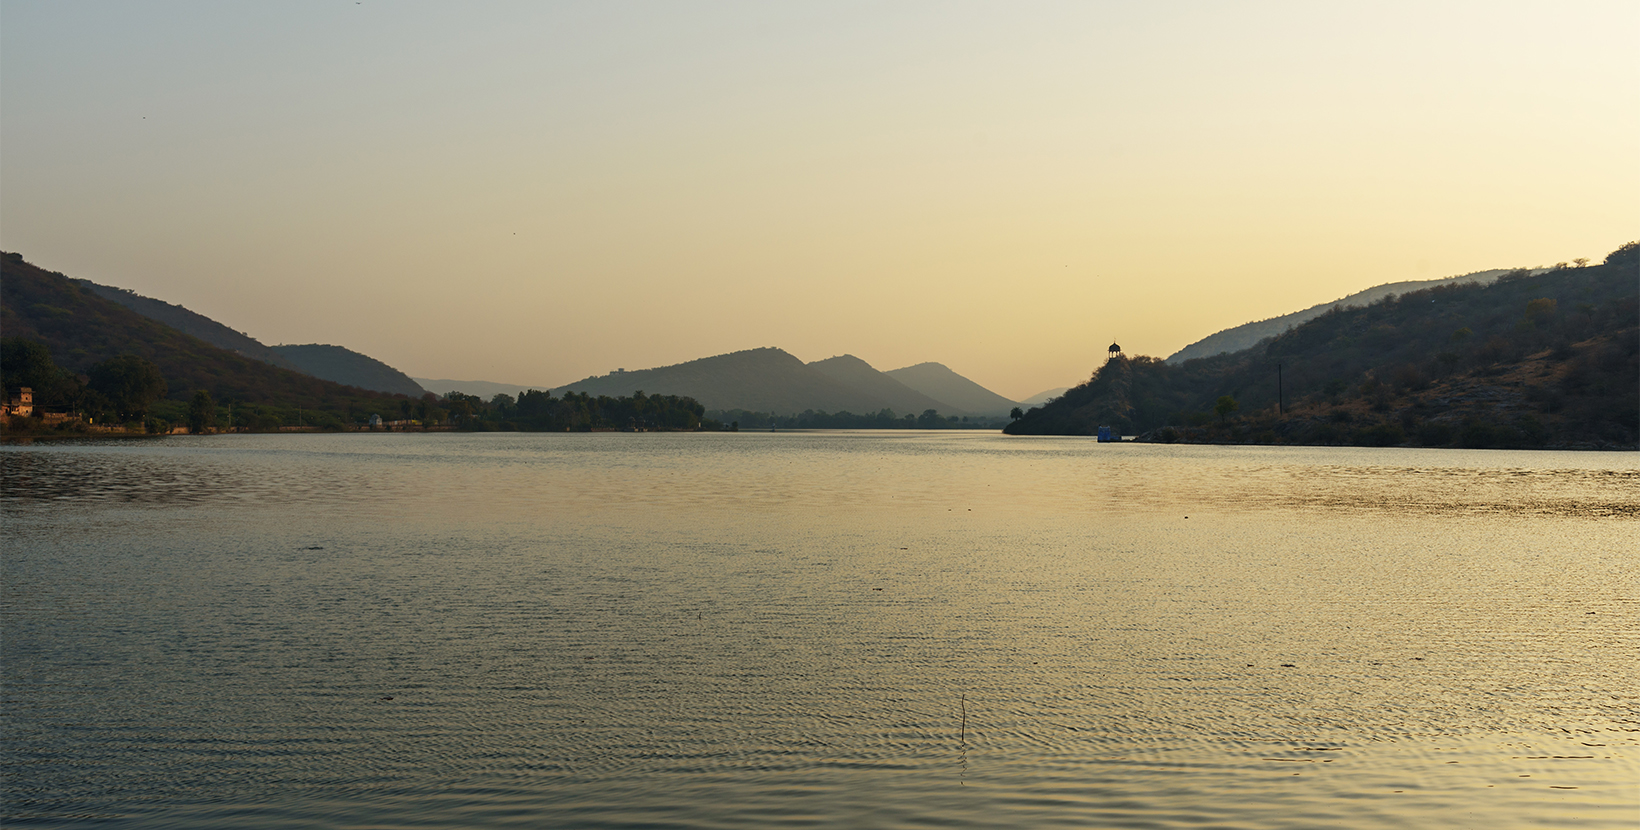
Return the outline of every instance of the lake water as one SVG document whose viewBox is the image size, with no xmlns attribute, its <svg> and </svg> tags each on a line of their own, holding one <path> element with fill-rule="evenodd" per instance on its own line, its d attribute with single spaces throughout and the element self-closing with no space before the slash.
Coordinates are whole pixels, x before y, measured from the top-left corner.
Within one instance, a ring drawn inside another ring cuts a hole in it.
<svg viewBox="0 0 1640 830">
<path fill-rule="evenodd" d="M 1640 819 L 1640 454 L 1166 446 L 946 432 L 226 436 L 2 448 L 4 823 L 7 827 L 1032 827 L 1633 827 Z"/>
</svg>

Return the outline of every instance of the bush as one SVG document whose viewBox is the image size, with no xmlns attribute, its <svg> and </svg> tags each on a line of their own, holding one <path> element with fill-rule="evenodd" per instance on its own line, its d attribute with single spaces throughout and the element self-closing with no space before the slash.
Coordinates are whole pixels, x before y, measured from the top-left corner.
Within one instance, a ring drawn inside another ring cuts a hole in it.
<svg viewBox="0 0 1640 830">
<path fill-rule="evenodd" d="M 1446 446 L 1452 443 L 1455 431 L 1451 425 L 1444 423 L 1425 423 L 1417 430 L 1417 439 L 1420 444 L 1427 447 L 1433 447 Z"/>
<path fill-rule="evenodd" d="M 1407 390 L 1420 390 L 1426 388 L 1429 384 L 1427 377 L 1415 366 L 1411 364 L 1404 364 L 1394 372 L 1393 380 L 1396 387 Z"/>
</svg>

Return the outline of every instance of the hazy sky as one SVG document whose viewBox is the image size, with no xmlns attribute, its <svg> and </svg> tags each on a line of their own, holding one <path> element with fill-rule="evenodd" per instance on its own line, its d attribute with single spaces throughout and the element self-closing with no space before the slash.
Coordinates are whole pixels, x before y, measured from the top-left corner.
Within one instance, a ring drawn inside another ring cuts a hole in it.
<svg viewBox="0 0 1640 830">
<path fill-rule="evenodd" d="M 45 267 L 185 305 L 271 344 L 324 342 L 363 351 L 413 375 L 551 384 L 748 348 L 777 345 L 808 361 L 850 352 L 885 370 L 932 359 L 1015 399 L 1084 380 L 1114 337 L 1131 353 L 1164 356 L 1214 331 L 1326 301 L 1378 283 L 1602 256 L 1640 233 L 1640 2 L 1234 2 L 591 2 L 22 2 L 0 1 L 0 246 Z"/>
</svg>

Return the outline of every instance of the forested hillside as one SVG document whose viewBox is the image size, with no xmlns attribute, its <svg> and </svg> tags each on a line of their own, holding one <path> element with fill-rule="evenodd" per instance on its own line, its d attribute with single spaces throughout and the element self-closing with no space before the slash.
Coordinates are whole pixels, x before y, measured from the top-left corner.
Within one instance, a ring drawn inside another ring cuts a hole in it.
<svg viewBox="0 0 1640 830">
<path fill-rule="evenodd" d="M 1635 446 L 1640 437 L 1640 312 L 1640 245 L 1629 243 L 1595 267 L 1562 267 L 1543 273 L 1513 272 L 1488 285 L 1454 284 L 1384 298 L 1368 306 L 1332 310 L 1248 350 L 1171 365 L 1152 356 L 1112 360 L 1089 381 L 1008 426 L 1009 434 L 1093 434 L 1101 424 L 1154 440 L 1298 443 L 1411 444 L 1429 446 Z"/>
<path fill-rule="evenodd" d="M 1278 336 L 1289 329 L 1337 308 L 1364 307 L 1393 294 L 1403 294 L 1447 285 L 1467 283 L 1486 284 L 1511 271 L 1500 269 L 1477 272 L 1443 279 L 1389 283 L 1372 287 L 1332 302 L 1320 304 L 1298 311 L 1267 319 L 1244 324 L 1220 331 L 1187 346 L 1167 358 L 1168 363 L 1178 364 L 1186 360 L 1209 357 L 1248 349 L 1266 339 Z"/>
<path fill-rule="evenodd" d="M 41 383 L 36 402 L 45 410 L 85 406 L 87 401 L 69 399 L 84 390 L 95 391 L 96 369 L 126 357 L 154 367 L 164 381 L 160 400 L 189 401 L 197 391 L 206 391 L 218 404 L 235 405 L 236 422 L 247 427 L 269 427 L 300 424 L 337 427 L 362 421 L 375 411 L 398 407 L 393 396 L 345 386 L 272 365 L 207 343 L 105 298 L 58 273 L 45 271 L 10 253 L 0 257 L 0 328 L 8 342 L 25 341 L 42 346 L 64 374 L 51 383 Z M 76 379 L 82 375 L 94 381 L 89 385 Z M 129 368 L 139 365 L 128 361 L 117 365 Z M 133 413 L 125 411 L 116 413 L 122 420 Z"/>
<path fill-rule="evenodd" d="M 286 360 L 269 347 L 254 338 L 182 306 L 143 296 L 128 289 L 102 285 L 83 279 L 72 279 L 73 283 L 105 299 L 111 300 L 144 316 L 223 349 L 235 352 L 280 367 L 297 371 L 304 370 Z"/>
</svg>

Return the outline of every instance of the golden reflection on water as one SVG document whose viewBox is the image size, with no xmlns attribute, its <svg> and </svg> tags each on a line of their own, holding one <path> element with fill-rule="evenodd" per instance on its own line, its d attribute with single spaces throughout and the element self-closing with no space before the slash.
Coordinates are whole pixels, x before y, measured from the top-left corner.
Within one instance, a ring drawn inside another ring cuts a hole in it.
<svg viewBox="0 0 1640 830">
<path fill-rule="evenodd" d="M 170 826 L 290 823 L 851 826 L 1445 826 L 1454 815 L 1496 827 L 1629 824 L 1640 774 L 1635 508 L 1640 499 L 1635 455 L 1099 445 L 1086 440 L 904 434 L 251 436 L 0 451 L 5 530 L 7 731 L 34 761 L 6 786 L 11 819 L 101 811 Z"/>
<path fill-rule="evenodd" d="M 313 435 L 297 460 L 280 444 L 292 436 L 229 436 L 125 445 L 103 441 L 12 449 L 5 456 L 5 497 L 18 500 L 59 499 L 156 504 L 235 502 L 376 502 L 388 497 L 456 504 L 490 513 L 529 508 L 547 499 L 593 506 L 641 504 L 689 510 L 801 504 L 882 508 L 1006 499 L 1010 509 L 1158 509 L 1196 505 L 1243 510 L 1329 510 L 1580 517 L 1633 517 L 1640 508 L 1640 473 L 1629 454 L 1330 448 L 1201 447 L 1150 445 L 1096 445 L 1081 439 L 1006 438 L 987 433 L 789 433 L 685 435 Z M 438 483 L 419 482 L 404 471 L 415 464 L 438 464 Z M 94 455 L 91 465 L 72 460 Z"/>
</svg>

